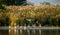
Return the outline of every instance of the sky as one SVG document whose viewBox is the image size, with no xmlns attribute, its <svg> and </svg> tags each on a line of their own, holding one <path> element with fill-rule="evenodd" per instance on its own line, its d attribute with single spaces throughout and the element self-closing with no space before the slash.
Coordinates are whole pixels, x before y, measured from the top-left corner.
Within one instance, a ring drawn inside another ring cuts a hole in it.
<svg viewBox="0 0 60 35">
<path fill-rule="evenodd" d="M 60 0 L 27 0 L 27 3 L 31 3 L 35 5 L 39 5 L 39 4 L 44 2 L 48 2 L 52 4 L 59 4 L 60 6 Z"/>
</svg>

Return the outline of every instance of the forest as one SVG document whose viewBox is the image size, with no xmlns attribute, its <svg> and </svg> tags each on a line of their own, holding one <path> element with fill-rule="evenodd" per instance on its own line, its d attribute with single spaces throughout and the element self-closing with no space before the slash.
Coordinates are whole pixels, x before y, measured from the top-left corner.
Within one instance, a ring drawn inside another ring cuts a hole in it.
<svg viewBox="0 0 60 35">
<path fill-rule="evenodd" d="M 40 5 L 40 6 L 32 6 L 32 5 L 29 5 L 26 3 L 26 0 L 0 0 L 0 26 L 9 26 L 9 25 L 12 25 L 12 26 L 17 26 L 18 24 L 19 26 L 25 26 L 25 25 L 28 26 L 29 25 L 29 26 L 33 26 L 34 25 L 38 26 L 41 25 L 41 26 L 58 26 L 59 27 L 60 26 L 60 6 L 59 5 L 50 5 L 50 3 L 47 3 L 45 4 L 43 3 L 43 5 Z M 24 3 L 21 3 L 21 2 L 24 2 Z M 7 5 L 5 6 L 5 5 Z M 25 2 L 24 1 L 25 1 Z M 26 4 L 25 4 L 26 3 Z M 24 5 L 23 4 L 24 4 Z"/>
</svg>

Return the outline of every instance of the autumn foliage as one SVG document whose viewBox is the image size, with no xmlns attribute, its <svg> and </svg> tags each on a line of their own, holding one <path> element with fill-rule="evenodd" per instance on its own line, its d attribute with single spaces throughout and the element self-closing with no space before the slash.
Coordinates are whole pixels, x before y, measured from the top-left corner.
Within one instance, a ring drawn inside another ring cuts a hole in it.
<svg viewBox="0 0 60 35">
<path fill-rule="evenodd" d="M 6 8 L 7 10 L 5 15 L 8 16 L 11 22 L 14 21 L 12 22 L 17 24 L 14 25 L 18 24 L 16 25 L 21 24 L 22 25 L 27 24 L 23 21 L 26 19 L 31 19 L 31 20 L 35 19 L 34 20 L 36 19 L 35 24 L 34 21 L 30 22 L 33 24 L 34 23 L 35 25 L 37 20 L 38 22 L 37 23 L 42 25 L 43 26 L 60 26 L 59 22 L 60 24 L 60 6 L 50 5 L 46 5 L 34 6 L 28 5 L 26 6 L 6 6 Z M 1 13 L 1 15 L 2 15 L 2 14 Z M 5 17 L 4 16 L 4 18 L 5 18 Z M 17 20 L 17 23 L 16 22 Z M 29 22 L 28 21 L 28 23 L 29 23 Z"/>
</svg>

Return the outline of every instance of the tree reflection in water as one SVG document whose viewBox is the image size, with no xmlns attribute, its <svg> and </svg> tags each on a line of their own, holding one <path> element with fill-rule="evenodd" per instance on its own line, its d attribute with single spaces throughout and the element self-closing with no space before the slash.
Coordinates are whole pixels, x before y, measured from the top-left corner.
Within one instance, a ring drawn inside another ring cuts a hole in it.
<svg viewBox="0 0 60 35">
<path fill-rule="evenodd" d="M 19 29 L 20 30 L 16 29 L 11 29 L 7 30 L 0 30 L 0 35 L 60 35 L 60 30 L 39 30 L 37 29 L 38 30 L 35 29 L 28 30 L 30 29 L 23 30 Z"/>
<path fill-rule="evenodd" d="M 59 31 L 60 31 L 60 30 L 36 30 L 37 29 L 33 30 L 35 29 L 31 30 L 16 30 L 16 31 L 12 29 L 9 33 L 9 35 L 59 35 L 60 33 Z"/>
</svg>

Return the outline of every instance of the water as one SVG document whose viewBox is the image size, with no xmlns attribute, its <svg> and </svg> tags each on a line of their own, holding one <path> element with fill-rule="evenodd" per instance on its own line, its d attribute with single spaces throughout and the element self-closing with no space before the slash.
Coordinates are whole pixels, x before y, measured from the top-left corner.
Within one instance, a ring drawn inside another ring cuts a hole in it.
<svg viewBox="0 0 60 35">
<path fill-rule="evenodd" d="M 0 35 L 9 35 L 9 31 L 7 30 L 0 30 Z"/>
<path fill-rule="evenodd" d="M 7 30 L 0 30 L 0 35 L 60 35 L 60 30 L 35 30 L 37 29 L 33 30 L 35 29 L 29 30 L 18 30 L 14 29 L 11 29 Z"/>
</svg>

